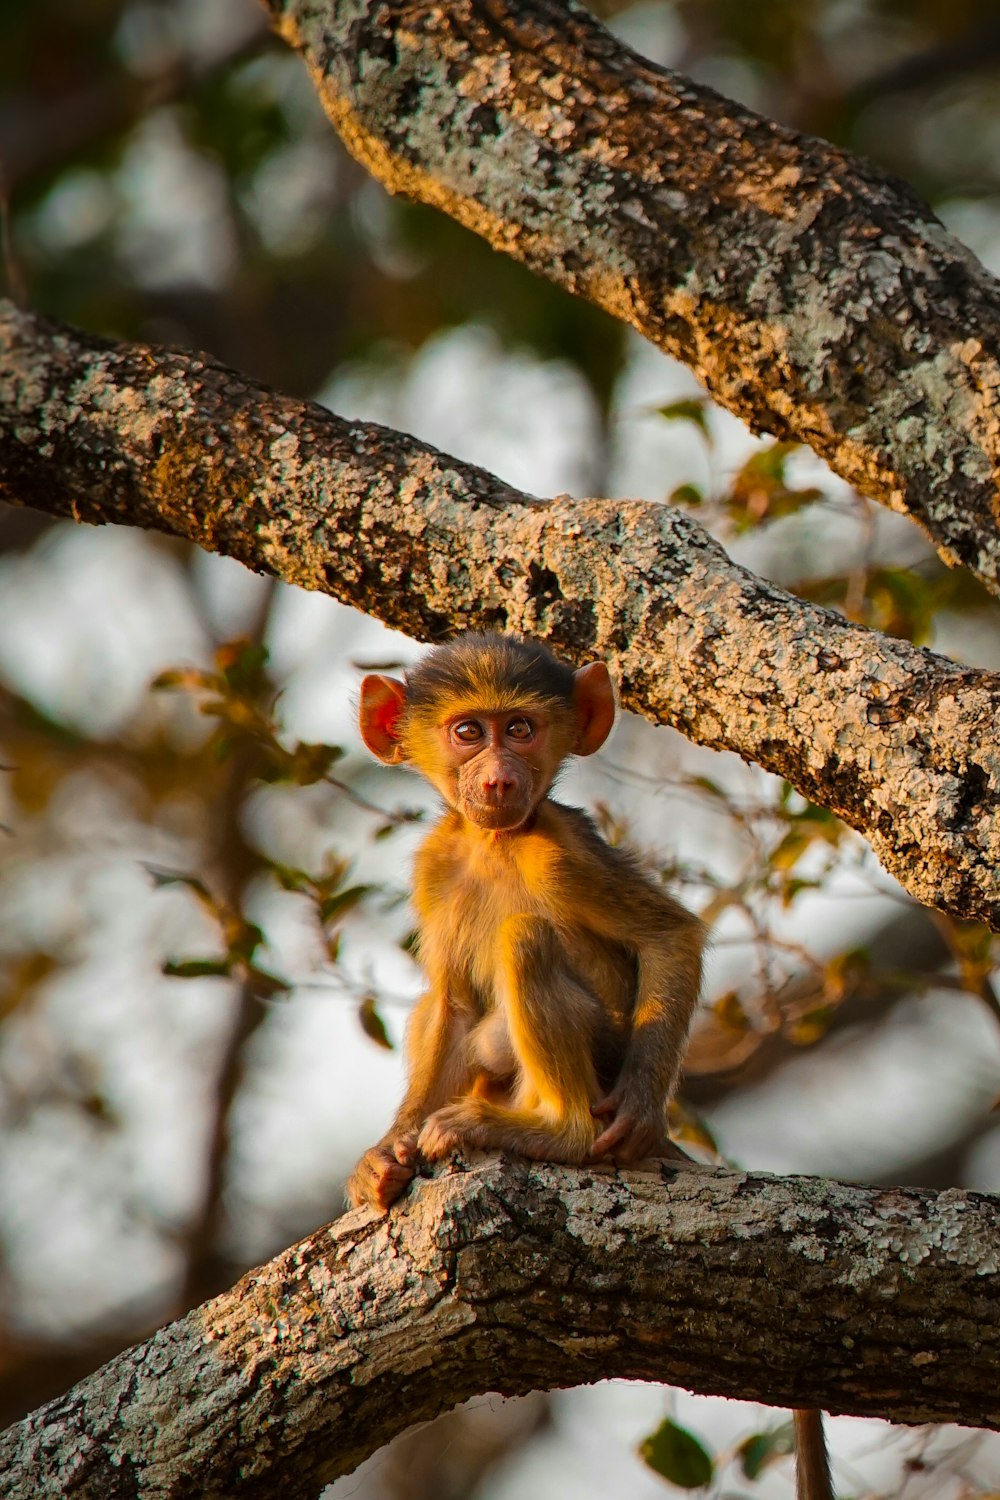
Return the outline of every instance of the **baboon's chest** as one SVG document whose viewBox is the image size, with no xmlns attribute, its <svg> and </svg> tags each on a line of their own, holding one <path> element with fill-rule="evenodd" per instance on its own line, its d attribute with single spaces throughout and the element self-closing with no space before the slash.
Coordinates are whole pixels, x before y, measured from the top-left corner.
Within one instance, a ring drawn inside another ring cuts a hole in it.
<svg viewBox="0 0 1000 1500">
<path fill-rule="evenodd" d="M 503 870 L 504 879 L 483 878 L 474 868 L 459 871 L 451 891 L 451 925 L 458 967 L 467 978 L 480 1013 L 490 1012 L 501 1001 L 505 987 L 517 982 L 517 976 L 509 968 L 510 944 L 504 939 L 504 927 L 514 918 L 529 916 L 549 922 L 555 937 L 553 983 L 563 974 L 569 975 L 600 999 L 610 1016 L 626 1015 L 631 1009 L 636 980 L 634 955 L 575 920 L 560 901 L 558 883 L 544 887 L 515 868 Z"/>
<path fill-rule="evenodd" d="M 484 1009 L 494 1006 L 504 976 L 500 971 L 505 947 L 503 936 L 505 925 L 514 917 L 528 915 L 554 922 L 556 914 L 547 898 L 520 878 L 516 869 L 503 869 L 503 879 L 487 878 L 466 866 L 456 870 L 450 893 L 450 922 L 458 966 L 467 975 Z"/>
</svg>

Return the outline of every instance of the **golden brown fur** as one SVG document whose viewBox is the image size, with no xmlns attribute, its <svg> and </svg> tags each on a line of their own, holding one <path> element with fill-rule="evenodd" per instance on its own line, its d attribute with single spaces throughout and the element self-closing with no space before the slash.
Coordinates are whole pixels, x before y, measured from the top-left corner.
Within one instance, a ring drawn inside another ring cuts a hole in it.
<svg viewBox="0 0 1000 1500">
<path fill-rule="evenodd" d="M 360 1161 L 347 1187 L 350 1202 L 386 1209 L 412 1180 L 420 1158 L 434 1160 L 461 1146 L 507 1149 L 535 1159 L 575 1163 L 603 1153 L 627 1161 L 668 1151 L 666 1106 L 676 1078 L 699 985 L 702 936 L 698 921 L 645 875 L 631 856 L 604 843 L 586 814 L 552 800 L 548 792 L 564 756 L 599 749 L 614 720 L 614 698 L 606 670 L 597 662 L 575 673 L 536 644 L 495 636 L 466 636 L 426 657 L 405 683 L 373 675 L 362 684 L 361 725 L 365 742 L 385 762 L 407 762 L 428 777 L 448 806 L 416 857 L 413 897 L 428 988 L 414 1011 L 407 1037 L 408 1084 L 390 1131 Z M 795 1413 L 799 1500 L 832 1500 L 820 1412 Z"/>
<path fill-rule="evenodd" d="M 363 1157 L 347 1188 L 351 1201 L 385 1207 L 405 1188 L 420 1158 L 435 1160 L 461 1145 L 511 1150 L 535 1158 L 575 1163 L 604 1153 L 629 1161 L 667 1150 L 666 1105 L 677 1074 L 700 979 L 701 929 L 696 919 L 648 878 L 631 856 L 604 843 L 586 814 L 552 800 L 548 790 L 566 753 L 591 753 L 604 741 L 615 713 L 607 670 L 597 662 L 574 673 L 535 644 L 476 636 L 438 650 L 407 684 L 371 677 L 362 686 L 362 726 L 367 744 L 386 761 L 404 759 L 429 777 L 449 806 L 417 854 L 413 892 L 428 990 L 415 1009 L 408 1035 L 408 1082 L 404 1100 L 386 1137 Z"/>
</svg>

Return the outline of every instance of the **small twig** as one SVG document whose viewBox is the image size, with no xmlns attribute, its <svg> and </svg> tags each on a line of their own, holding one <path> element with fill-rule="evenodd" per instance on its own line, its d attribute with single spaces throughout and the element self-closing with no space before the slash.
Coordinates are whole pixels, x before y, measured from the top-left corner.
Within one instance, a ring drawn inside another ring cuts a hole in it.
<svg viewBox="0 0 1000 1500">
<path fill-rule="evenodd" d="M 10 196 L 6 169 L 0 160 L 0 256 L 3 264 L 5 281 L 11 298 L 18 307 L 25 310 L 28 306 L 27 284 L 14 246 L 10 210 Z"/>
<path fill-rule="evenodd" d="M 363 810 L 370 812 L 381 817 L 388 823 L 398 826 L 418 821 L 423 814 L 417 809 L 398 810 L 391 812 L 368 800 L 348 783 L 328 773 L 321 780 L 344 794 L 350 801 Z"/>
</svg>

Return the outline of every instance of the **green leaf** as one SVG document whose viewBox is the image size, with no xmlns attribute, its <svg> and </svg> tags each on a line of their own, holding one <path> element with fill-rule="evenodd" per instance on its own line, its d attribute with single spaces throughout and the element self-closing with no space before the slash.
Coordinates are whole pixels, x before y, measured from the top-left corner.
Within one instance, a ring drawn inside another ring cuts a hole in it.
<svg viewBox="0 0 1000 1500">
<path fill-rule="evenodd" d="M 374 887 L 368 884 L 361 884 L 338 891 L 322 901 L 319 906 L 320 919 L 325 923 L 343 915 L 362 900 Z"/>
<path fill-rule="evenodd" d="M 350 665 L 354 670 L 365 673 L 391 673 L 404 671 L 409 663 L 396 659 L 377 660 L 377 659 L 367 660 L 352 658 Z"/>
<path fill-rule="evenodd" d="M 360 1003 L 358 1014 L 362 1029 L 366 1035 L 378 1045 L 387 1050 L 393 1050 L 393 1045 L 382 1019 L 378 1012 L 375 997 L 367 994 Z"/>
<path fill-rule="evenodd" d="M 822 498 L 822 491 L 814 487 L 790 488 L 785 481 L 786 458 L 795 450 L 796 444 L 777 442 L 754 453 L 732 478 L 725 500 L 726 509 L 740 531 L 793 514 L 797 510 Z"/>
<path fill-rule="evenodd" d="M 789 908 L 801 893 L 821 888 L 822 881 L 791 876 L 785 879 L 780 886 L 780 897 L 782 905 L 785 909 Z"/>
<path fill-rule="evenodd" d="M 271 861 L 269 866 L 272 874 L 279 885 L 287 891 L 296 892 L 308 891 L 314 887 L 315 883 L 312 877 L 303 870 Z"/>
<path fill-rule="evenodd" d="M 265 937 L 263 931 L 257 924 L 250 922 L 243 922 L 230 940 L 229 956 L 230 960 L 243 960 L 247 962 L 251 959 L 259 946 L 264 943 Z"/>
<path fill-rule="evenodd" d="M 704 499 L 704 494 L 701 488 L 691 483 L 684 483 L 674 488 L 669 497 L 669 502 L 678 505 L 696 506 L 702 504 Z"/>
<path fill-rule="evenodd" d="M 228 920 L 224 904 L 212 892 L 203 880 L 186 872 L 163 869 L 144 863 L 143 866 L 157 888 L 166 888 L 172 886 L 180 886 L 189 890 L 198 903 L 217 925 L 223 928 L 225 942 L 229 941 L 227 928 Z"/>
<path fill-rule="evenodd" d="M 773 870 L 782 871 L 791 870 L 813 842 L 813 835 L 797 828 L 786 833 L 770 855 L 769 862 Z"/>
<path fill-rule="evenodd" d="M 707 443 L 711 446 L 712 438 L 708 423 L 705 398 L 684 398 L 669 404 L 655 408 L 657 414 L 669 421 L 681 420 L 690 422 L 700 430 Z"/>
<path fill-rule="evenodd" d="M 192 891 L 201 901 L 214 910 L 215 903 L 205 883 L 197 877 L 183 872 L 166 870 L 144 863 L 143 866 L 156 888 L 164 888 L 176 885 L 181 885 Z"/>
<path fill-rule="evenodd" d="M 707 1485 L 713 1477 L 715 1462 L 698 1439 L 689 1431 L 667 1418 L 639 1446 L 639 1454 L 649 1467 L 680 1489 L 695 1489 Z"/>
<path fill-rule="evenodd" d="M 265 670 L 268 658 L 267 648 L 261 644 L 241 638 L 219 645 L 215 653 L 215 662 L 230 687 L 238 691 L 254 694 L 259 693 L 266 685 Z"/>
<path fill-rule="evenodd" d="M 325 777 L 334 763 L 343 757 L 344 752 L 341 747 L 319 743 L 299 742 L 295 747 L 290 764 L 290 777 L 299 785 L 304 786 L 313 785 Z"/>
<path fill-rule="evenodd" d="M 282 755 L 268 759 L 262 758 L 256 767 L 254 773 L 258 779 L 266 785 L 273 785 L 294 779 L 291 757 Z"/>
<path fill-rule="evenodd" d="M 799 445 L 793 442 L 776 441 L 753 453 L 743 466 L 742 473 L 750 472 L 782 483 L 784 479 L 786 461 Z"/>
<path fill-rule="evenodd" d="M 770 1464 L 794 1452 L 795 1444 L 793 1423 L 789 1421 L 769 1431 L 754 1434 L 743 1441 L 736 1450 L 743 1473 L 748 1480 L 756 1480 Z"/>
<path fill-rule="evenodd" d="M 820 1004 L 801 1014 L 786 1026 L 786 1034 L 795 1046 L 813 1046 L 824 1036 L 829 1027 L 833 1014 L 834 1006 Z"/>
<path fill-rule="evenodd" d="M 216 977 L 228 977 L 230 973 L 229 959 L 192 959 L 180 961 L 165 961 L 161 966 L 161 971 L 165 976 L 183 978 Z"/>
<path fill-rule="evenodd" d="M 251 991 L 259 1000 L 266 1001 L 272 999 L 277 995 L 287 993 L 292 987 L 291 982 L 258 967 L 252 965 L 247 968 L 246 982 Z"/>
<path fill-rule="evenodd" d="M 824 966 L 824 995 L 827 1000 L 837 1003 L 858 987 L 871 971 L 871 956 L 867 948 L 862 946 L 842 951 L 830 959 Z"/>
</svg>

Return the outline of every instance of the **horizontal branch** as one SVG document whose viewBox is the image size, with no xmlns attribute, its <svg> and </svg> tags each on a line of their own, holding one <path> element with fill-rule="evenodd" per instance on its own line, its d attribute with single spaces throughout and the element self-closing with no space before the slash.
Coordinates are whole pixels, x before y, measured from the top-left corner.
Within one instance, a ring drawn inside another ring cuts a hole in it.
<svg viewBox="0 0 1000 1500">
<path fill-rule="evenodd" d="M 639 57 L 568 0 L 461 0 L 445 5 L 393 0 L 346 5 L 314 0 L 264 0 L 279 30 L 304 55 L 325 109 L 349 148 L 387 188 L 438 207 L 532 269 L 602 307 L 690 366 L 718 401 L 759 429 L 808 444 L 860 491 L 918 520 L 948 561 L 959 560 L 1000 591 L 1000 550 L 996 506 L 1000 443 L 1000 286 L 906 185 L 847 152 L 791 131 Z"/>
<path fill-rule="evenodd" d="M 921 902 L 1000 927 L 1000 679 L 846 621 L 831 611 L 797 599 L 737 566 L 701 527 L 671 507 L 635 501 L 534 499 L 413 439 L 373 424 L 343 421 L 318 405 L 277 394 L 202 356 L 97 340 L 0 303 L 0 498 L 82 521 L 124 523 L 176 534 L 296 585 L 322 590 L 421 639 L 439 640 L 461 626 L 518 630 L 544 638 L 573 659 L 602 655 L 613 665 L 625 705 L 708 746 L 731 749 L 781 775 L 865 834 L 887 869 Z"/>
<path fill-rule="evenodd" d="M 1000 1245 L 1000 1201 L 981 1194 L 879 1188 L 672 1164 L 656 1173 L 563 1168 L 487 1157 L 468 1171 L 446 1172 L 418 1185 L 387 1218 L 359 1210 L 316 1232 L 218 1297 L 134 1348 L 0 1436 L 0 1465 L 8 1500 L 63 1496 L 79 1500 L 255 1496 L 305 1500 L 403 1429 L 488 1390 L 511 1395 L 614 1377 L 665 1382 L 705 1393 L 917 1422 L 949 1420 L 1000 1427 L 1000 1327 L 995 1316 Z"/>
</svg>

